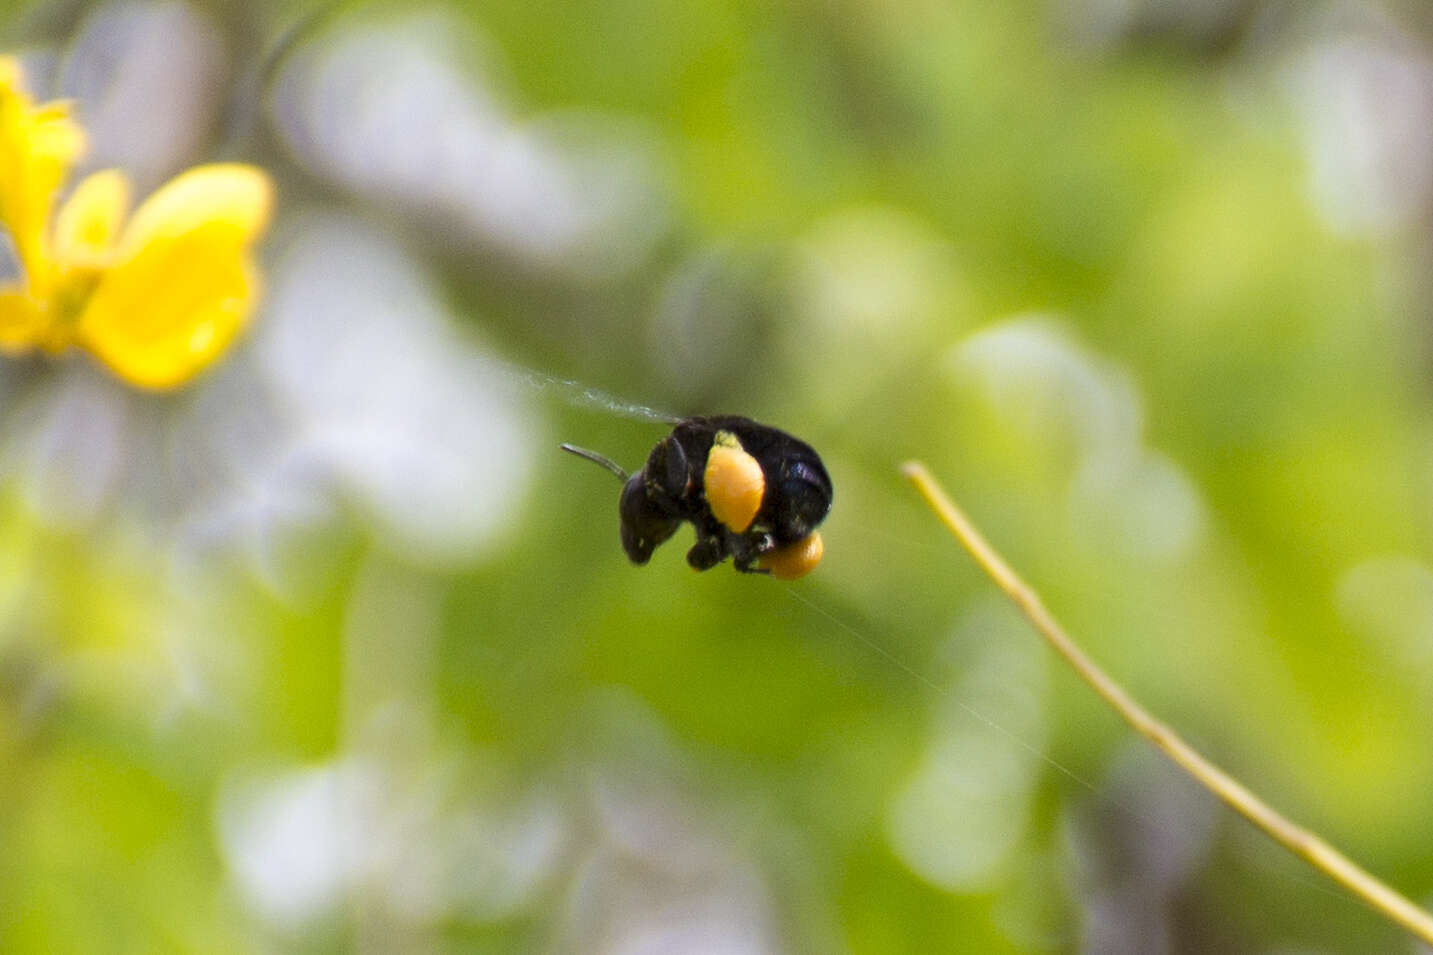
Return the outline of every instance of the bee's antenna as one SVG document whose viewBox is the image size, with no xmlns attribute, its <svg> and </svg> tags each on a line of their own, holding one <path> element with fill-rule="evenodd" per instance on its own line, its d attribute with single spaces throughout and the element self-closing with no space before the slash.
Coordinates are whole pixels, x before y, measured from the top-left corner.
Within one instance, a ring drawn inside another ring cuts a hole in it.
<svg viewBox="0 0 1433 955">
<path fill-rule="evenodd" d="M 560 447 L 566 451 L 600 465 L 617 476 L 620 480 L 625 481 L 629 478 L 629 473 L 613 461 L 605 456 L 595 452 L 566 443 L 562 443 Z"/>
</svg>

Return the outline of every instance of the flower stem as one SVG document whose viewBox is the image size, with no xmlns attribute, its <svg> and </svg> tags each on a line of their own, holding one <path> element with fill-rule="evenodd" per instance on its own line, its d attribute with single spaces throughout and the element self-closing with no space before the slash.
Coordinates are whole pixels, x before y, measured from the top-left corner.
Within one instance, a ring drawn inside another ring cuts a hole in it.
<svg viewBox="0 0 1433 955">
<path fill-rule="evenodd" d="M 1046 608 L 1037 593 L 1011 569 L 943 490 L 923 464 L 909 461 L 901 470 L 946 527 L 953 534 L 1049 644 L 1130 725 L 1210 791 L 1259 828 L 1376 911 L 1426 943 L 1433 944 L 1433 917 L 1339 852 L 1319 836 L 1291 822 L 1192 747 L 1166 725 L 1154 717 L 1090 659 Z"/>
</svg>

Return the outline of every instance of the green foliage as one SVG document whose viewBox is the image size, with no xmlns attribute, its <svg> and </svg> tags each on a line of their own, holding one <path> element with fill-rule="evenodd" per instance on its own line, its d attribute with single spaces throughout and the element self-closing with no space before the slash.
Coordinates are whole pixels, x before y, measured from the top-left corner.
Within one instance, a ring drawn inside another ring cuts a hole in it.
<svg viewBox="0 0 1433 955">
<path fill-rule="evenodd" d="M 466 329 L 513 363 L 672 410 L 744 413 L 792 431 L 822 451 L 836 487 L 823 567 L 794 585 L 684 566 L 685 530 L 641 569 L 622 558 L 613 479 L 556 451 L 568 439 L 636 468 L 664 430 L 530 389 L 539 455 L 499 534 L 456 560 L 413 558 L 361 504 L 341 497 L 329 524 L 262 569 L 231 556 L 174 562 L 172 527 L 143 531 L 145 503 L 118 497 L 114 518 L 68 530 L 37 512 L 16 463 L 0 504 L 0 950 L 21 952 L 286 950 L 621 951 L 641 927 L 739 925 L 753 951 L 967 952 L 1079 950 L 1099 900 L 1158 914 L 1175 951 L 1393 951 L 1401 936 L 1220 814 L 1205 831 L 1160 811 L 1156 775 L 1112 778 L 1130 736 L 1076 681 L 1057 669 L 1033 682 L 982 654 L 1035 636 L 989 608 L 990 590 L 913 497 L 895 468 L 919 454 L 1111 673 L 1235 775 L 1417 900 L 1432 896 L 1433 571 L 1429 565 L 1427 332 L 1416 228 L 1374 239 L 1339 234 L 1311 199 L 1303 134 L 1281 81 L 1279 48 L 1210 56 L 1139 40 L 1082 48 L 1045 4 L 499 2 L 439 4 L 476 30 L 471 66 L 521 118 L 574 108 L 618 117 L 657 146 L 669 225 L 630 271 L 578 278 L 465 244 L 358 197 L 345 199 L 415 248 Z M 1010 843 L 980 860 L 923 867 L 894 835 L 901 798 L 918 779 L 977 813 L 1009 782 Z M 244 847 L 304 845 L 319 819 L 345 862 L 293 921 L 246 882 Z M 281 146 L 254 146 L 286 182 L 279 215 L 331 200 L 336 189 Z M 343 795 L 283 839 L 263 835 L 273 813 L 331 785 Z M 344 26 L 403 11 L 358 7 L 308 41 L 323 51 Z M 216 3 L 209 9 L 243 51 L 242 14 Z M 1176 872 L 1152 875 L 1184 839 L 1198 844 Z M 700 290 L 672 307 L 682 279 Z"/>
</svg>

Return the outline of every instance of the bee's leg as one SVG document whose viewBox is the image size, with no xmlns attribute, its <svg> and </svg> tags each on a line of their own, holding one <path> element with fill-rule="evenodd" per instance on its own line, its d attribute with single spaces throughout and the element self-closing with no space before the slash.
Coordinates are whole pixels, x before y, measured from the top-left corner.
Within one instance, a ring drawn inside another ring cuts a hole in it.
<svg viewBox="0 0 1433 955">
<path fill-rule="evenodd" d="M 705 571 L 715 566 L 729 556 L 720 537 L 704 536 L 699 534 L 696 544 L 688 551 L 686 558 L 689 565 L 697 571 Z"/>
<path fill-rule="evenodd" d="M 733 565 L 738 572 L 749 574 L 770 575 L 771 571 L 765 568 L 755 566 L 754 562 L 756 558 L 753 554 L 745 559 L 735 559 Z"/>
<path fill-rule="evenodd" d="M 731 552 L 735 569 L 739 572 L 744 573 L 769 575 L 770 571 L 755 565 L 761 555 L 772 549 L 773 545 L 770 535 L 766 533 L 749 533 L 741 536 L 733 536 L 731 540 Z"/>
</svg>

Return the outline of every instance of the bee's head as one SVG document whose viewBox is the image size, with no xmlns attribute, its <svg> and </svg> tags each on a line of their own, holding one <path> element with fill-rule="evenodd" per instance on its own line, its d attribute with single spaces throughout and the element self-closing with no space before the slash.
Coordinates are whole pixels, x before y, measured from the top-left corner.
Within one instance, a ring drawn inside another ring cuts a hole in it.
<svg viewBox="0 0 1433 955">
<path fill-rule="evenodd" d="M 672 516 L 649 491 L 645 472 L 638 472 L 627 479 L 622 492 L 619 505 L 621 538 L 624 551 L 632 562 L 640 565 L 648 562 L 655 548 L 670 538 L 681 524 L 681 518 Z"/>
</svg>

